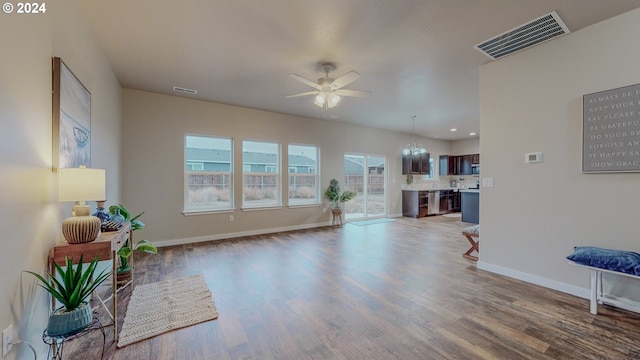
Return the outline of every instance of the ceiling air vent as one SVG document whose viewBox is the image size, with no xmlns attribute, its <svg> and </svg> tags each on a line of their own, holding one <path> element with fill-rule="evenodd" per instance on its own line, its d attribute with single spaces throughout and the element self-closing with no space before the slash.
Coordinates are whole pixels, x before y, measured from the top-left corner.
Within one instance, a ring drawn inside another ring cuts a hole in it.
<svg viewBox="0 0 640 360">
<path fill-rule="evenodd" d="M 174 91 L 179 92 L 180 92 L 193 95 L 197 94 L 197 90 L 189 89 L 181 87 L 175 86 L 173 88 Z"/>
<path fill-rule="evenodd" d="M 542 16 L 529 22 L 481 43 L 473 47 L 493 59 L 497 59 L 507 55 L 552 39 L 570 32 L 567 27 L 554 10 L 550 13 Z"/>
</svg>

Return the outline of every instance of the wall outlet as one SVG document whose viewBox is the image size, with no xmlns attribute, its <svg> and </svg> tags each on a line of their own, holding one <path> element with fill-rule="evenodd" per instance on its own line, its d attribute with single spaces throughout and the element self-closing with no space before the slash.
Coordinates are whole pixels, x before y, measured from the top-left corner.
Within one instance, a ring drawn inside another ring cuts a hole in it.
<svg viewBox="0 0 640 360">
<path fill-rule="evenodd" d="M 232 222 L 234 221 L 234 215 L 229 215 L 229 221 Z"/>
<path fill-rule="evenodd" d="M 12 325 L 9 325 L 2 333 L 2 356 L 4 357 L 10 351 L 12 347 L 13 337 L 13 332 Z"/>
</svg>

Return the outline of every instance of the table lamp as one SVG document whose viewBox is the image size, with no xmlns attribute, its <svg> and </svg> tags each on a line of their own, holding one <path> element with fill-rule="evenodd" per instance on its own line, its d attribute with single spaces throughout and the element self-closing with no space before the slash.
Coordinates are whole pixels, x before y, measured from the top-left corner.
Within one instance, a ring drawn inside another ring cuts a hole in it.
<svg viewBox="0 0 640 360">
<path fill-rule="evenodd" d="M 62 168 L 58 169 L 58 202 L 76 202 L 73 208 L 72 217 L 68 218 L 63 222 L 62 231 L 65 238 L 69 244 L 87 243 L 93 241 L 99 236 L 101 228 L 101 221 L 98 217 L 90 216 L 90 208 L 84 201 L 103 201 L 106 197 L 105 193 L 106 183 L 106 171 L 103 169 L 96 169 L 82 167 L 78 168 Z"/>
</svg>

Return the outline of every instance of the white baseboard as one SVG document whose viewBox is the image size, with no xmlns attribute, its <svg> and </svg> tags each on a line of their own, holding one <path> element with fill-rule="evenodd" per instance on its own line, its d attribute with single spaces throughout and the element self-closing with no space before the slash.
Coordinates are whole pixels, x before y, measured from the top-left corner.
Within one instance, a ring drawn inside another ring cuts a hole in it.
<svg viewBox="0 0 640 360">
<path fill-rule="evenodd" d="M 583 288 L 557 281 L 534 275 L 508 268 L 483 262 L 479 260 L 476 265 L 478 269 L 487 271 L 513 278 L 533 284 L 583 298 L 589 299 L 590 292 L 588 288 Z"/>
<path fill-rule="evenodd" d="M 324 223 L 306 224 L 286 227 L 266 228 L 262 229 L 229 233 L 205 235 L 201 236 L 188 238 L 153 241 L 154 245 L 161 247 L 194 243 L 204 242 L 208 241 L 221 240 L 240 237 L 249 236 L 268 234 L 280 232 L 299 230 L 321 227 L 327 226 L 331 226 L 331 222 Z"/>
</svg>

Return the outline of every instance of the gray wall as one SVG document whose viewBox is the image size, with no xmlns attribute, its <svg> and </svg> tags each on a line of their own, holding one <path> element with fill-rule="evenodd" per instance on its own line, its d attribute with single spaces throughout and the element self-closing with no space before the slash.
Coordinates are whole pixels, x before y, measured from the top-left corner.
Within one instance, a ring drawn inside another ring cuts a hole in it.
<svg viewBox="0 0 640 360">
<path fill-rule="evenodd" d="M 565 258 L 578 245 L 590 245 L 636 251 L 640 250 L 637 231 L 640 173 L 581 174 L 582 118 L 582 95 L 595 92 L 640 83 L 640 52 L 635 44 L 640 30 L 640 8 L 527 50 L 487 64 L 480 69 L 481 136 L 480 145 L 483 178 L 493 177 L 495 188 L 482 188 L 480 221 L 482 225 L 480 267 L 564 291 L 584 296 L 588 285 L 588 271 L 570 264 Z M 540 164 L 524 164 L 524 153 L 542 151 L 544 162 Z"/>
<path fill-rule="evenodd" d="M 123 150 L 126 155 L 123 161 L 123 198 L 126 206 L 134 212 L 145 211 L 144 219 L 147 226 L 137 237 L 149 239 L 162 245 L 200 241 L 259 233 L 327 225 L 330 221 L 330 213 L 324 211 L 325 206 L 252 211 L 240 211 L 241 198 L 236 190 L 234 222 L 229 221 L 229 213 L 183 216 L 184 155 L 184 134 L 233 137 L 236 154 L 240 152 L 242 139 L 276 141 L 282 144 L 283 152 L 289 143 L 318 145 L 321 151 L 320 182 L 321 189 L 327 188 L 330 178 L 337 178 L 344 184 L 344 166 L 343 157 L 346 152 L 375 154 L 387 157 L 389 215 L 397 216 L 401 215 L 401 187 L 405 180 L 401 173 L 400 155 L 403 146 L 412 140 L 410 135 L 347 125 L 342 123 L 312 119 L 259 110 L 125 89 L 123 93 Z M 431 139 L 418 139 L 436 156 L 450 152 L 451 142 Z M 235 162 L 235 189 L 241 189 L 241 164 Z M 283 184 L 283 194 L 287 193 L 286 184 Z"/>
<path fill-rule="evenodd" d="M 47 14 L 18 15 L 14 14 L 0 14 L 0 48 L 2 52 L 2 66 L 0 70 L 0 170 L 3 179 L 0 188 L 0 234 L 0 261 L 2 272 L 0 279 L 0 329 L 4 329 L 10 324 L 14 324 L 14 339 L 26 340 L 35 346 L 40 355 L 46 351 L 40 336 L 46 324 L 50 304 L 47 295 L 36 285 L 33 276 L 21 272 L 25 269 L 43 273 L 46 268 L 46 257 L 49 250 L 56 242 L 62 239 L 61 226 L 63 220 L 71 215 L 71 204 L 58 204 L 56 192 L 57 180 L 51 169 L 52 159 L 52 146 L 51 57 L 60 56 L 92 94 L 92 167 L 107 169 L 107 197 L 114 202 L 119 201 L 120 157 L 120 86 L 106 59 L 96 46 L 74 0 L 57 0 L 46 3 Z M 19 345 L 10 352 L 5 359 L 23 358 L 33 359 L 27 346 Z"/>
</svg>

